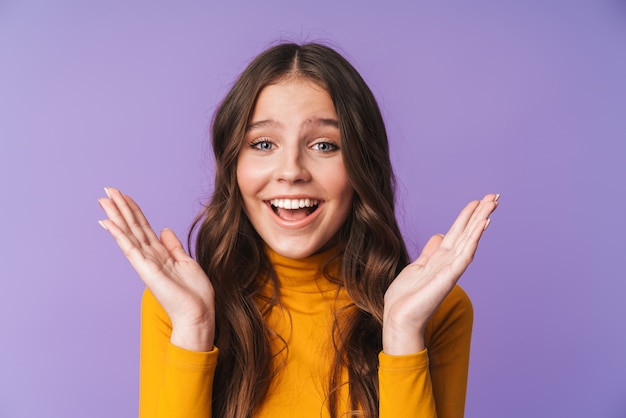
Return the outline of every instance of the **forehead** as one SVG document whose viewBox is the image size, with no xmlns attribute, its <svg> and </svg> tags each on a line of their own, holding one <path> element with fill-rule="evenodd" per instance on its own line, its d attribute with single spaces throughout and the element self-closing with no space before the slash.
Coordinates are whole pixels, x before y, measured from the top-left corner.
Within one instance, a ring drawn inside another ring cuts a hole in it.
<svg viewBox="0 0 626 418">
<path fill-rule="evenodd" d="M 319 85 L 309 80 L 291 79 L 268 85 L 262 89 L 258 96 L 248 126 L 253 126 L 262 121 L 270 121 L 275 124 L 281 124 L 296 123 L 301 124 L 314 122 L 318 120 L 337 120 L 337 116 L 333 102 L 327 91 Z"/>
</svg>

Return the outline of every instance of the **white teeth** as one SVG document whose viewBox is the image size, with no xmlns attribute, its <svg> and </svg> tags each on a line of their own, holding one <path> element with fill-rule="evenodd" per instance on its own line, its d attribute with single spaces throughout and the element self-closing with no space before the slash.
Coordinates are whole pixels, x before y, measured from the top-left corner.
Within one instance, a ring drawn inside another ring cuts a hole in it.
<svg viewBox="0 0 626 418">
<path fill-rule="evenodd" d="M 319 201 L 315 199 L 311 199 L 307 198 L 308 199 L 274 199 L 270 201 L 271 205 L 283 209 L 299 209 L 307 207 L 313 207 L 319 204 Z"/>
</svg>

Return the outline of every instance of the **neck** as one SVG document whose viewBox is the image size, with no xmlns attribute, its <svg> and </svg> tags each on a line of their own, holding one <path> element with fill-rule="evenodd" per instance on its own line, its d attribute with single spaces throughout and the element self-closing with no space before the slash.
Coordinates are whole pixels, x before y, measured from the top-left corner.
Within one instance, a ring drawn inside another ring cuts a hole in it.
<svg viewBox="0 0 626 418">
<path fill-rule="evenodd" d="M 328 280 L 329 277 L 338 280 L 338 274 L 340 262 L 339 249 L 334 247 L 301 259 L 292 259 L 281 255 L 274 251 L 270 248 L 266 246 L 266 252 L 270 261 L 274 268 L 280 283 L 281 289 L 308 292 L 316 292 L 332 290 L 336 290 L 338 285 Z"/>
</svg>

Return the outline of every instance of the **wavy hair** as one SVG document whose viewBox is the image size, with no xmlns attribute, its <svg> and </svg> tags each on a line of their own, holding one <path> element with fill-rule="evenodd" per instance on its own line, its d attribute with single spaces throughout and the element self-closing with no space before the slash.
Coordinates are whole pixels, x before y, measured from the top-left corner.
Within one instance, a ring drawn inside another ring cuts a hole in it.
<svg viewBox="0 0 626 418">
<path fill-rule="evenodd" d="M 263 319 L 278 301 L 278 285 L 276 275 L 264 251 L 264 244 L 245 215 L 236 176 L 238 154 L 258 95 L 265 86 L 294 77 L 313 81 L 325 89 L 333 101 L 339 121 L 343 161 L 354 192 L 353 209 L 339 232 L 340 263 L 339 278 L 328 277 L 346 288 L 353 305 L 337 313 L 333 336 L 336 354 L 330 370 L 328 404 L 331 417 L 338 417 L 340 389 L 347 383 L 350 402 L 354 414 L 373 418 L 378 416 L 378 354 L 382 349 L 383 296 L 390 283 L 408 262 L 407 251 L 395 218 L 394 207 L 395 180 L 390 161 L 387 136 L 382 116 L 372 92 L 354 67 L 332 48 L 317 43 L 299 44 L 287 43 L 269 48 L 254 59 L 235 82 L 215 113 L 212 126 L 212 145 L 216 162 L 215 184 L 212 198 L 193 224 L 190 234 L 197 229 L 196 258 L 212 281 L 215 291 L 216 343 L 221 350 L 213 387 L 213 413 L 215 417 L 250 418 L 265 399 L 274 373 L 269 339 L 273 335 Z M 262 295 L 260 291 L 269 281 L 273 282 L 274 295 Z M 342 370 L 347 370 L 348 382 L 342 382 Z"/>
</svg>

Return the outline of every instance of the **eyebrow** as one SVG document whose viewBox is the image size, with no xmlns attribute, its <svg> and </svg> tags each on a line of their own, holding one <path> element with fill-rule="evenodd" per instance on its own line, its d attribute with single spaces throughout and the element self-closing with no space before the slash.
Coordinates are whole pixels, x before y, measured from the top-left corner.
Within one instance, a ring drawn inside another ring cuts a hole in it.
<svg viewBox="0 0 626 418">
<path fill-rule="evenodd" d="M 329 118 L 314 118 L 306 121 L 305 124 L 308 125 L 310 124 L 316 126 L 329 126 L 337 128 L 339 128 L 339 121 L 335 119 Z"/>
<path fill-rule="evenodd" d="M 303 125 L 310 126 L 310 125 L 317 126 L 330 126 L 339 129 L 339 121 L 335 119 L 331 118 L 312 118 L 306 120 Z M 256 129 L 267 127 L 281 127 L 282 124 L 273 119 L 268 119 L 250 123 L 246 127 L 246 132 Z"/>
<path fill-rule="evenodd" d="M 269 127 L 279 127 L 282 125 L 272 119 L 267 119 L 269 120 L 263 120 L 251 123 L 249 123 L 246 127 L 246 132 L 256 129 L 260 128 Z"/>
</svg>

